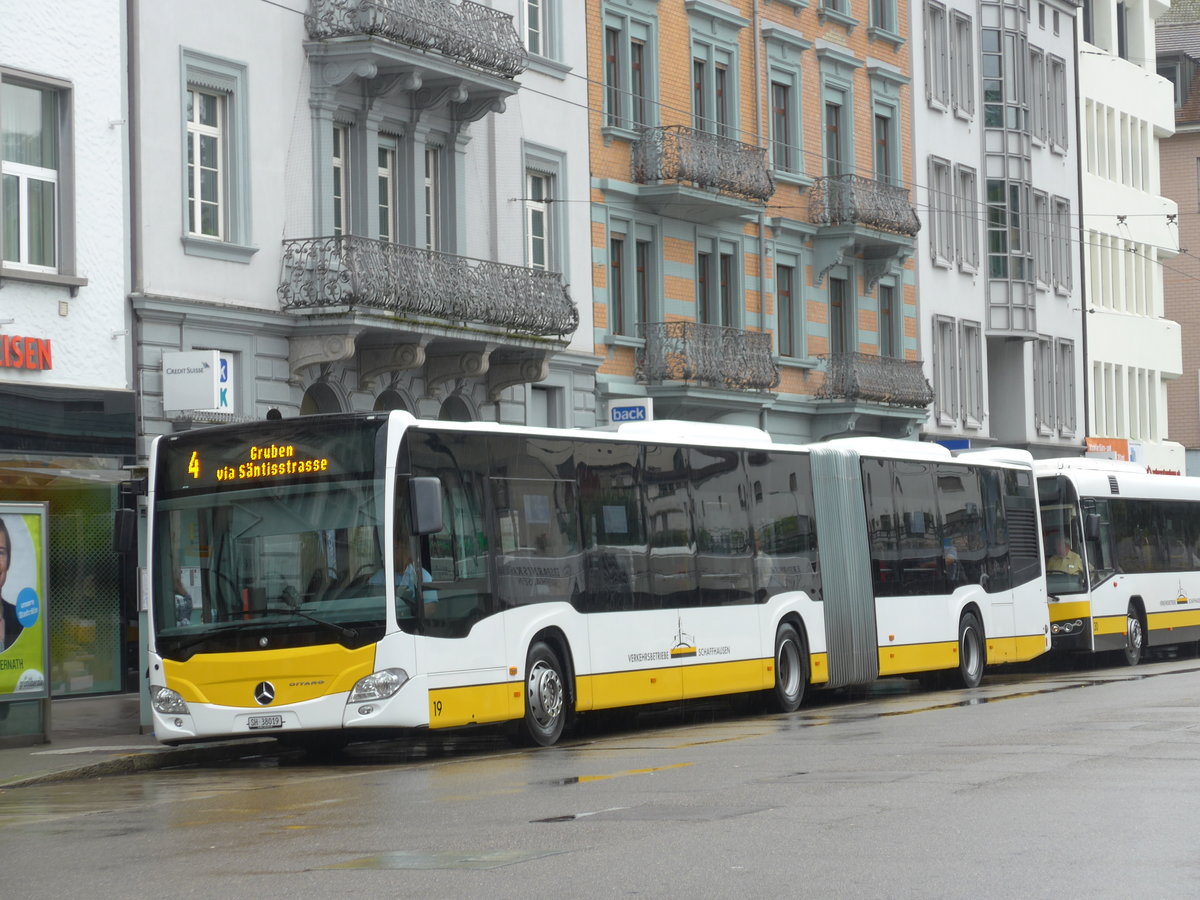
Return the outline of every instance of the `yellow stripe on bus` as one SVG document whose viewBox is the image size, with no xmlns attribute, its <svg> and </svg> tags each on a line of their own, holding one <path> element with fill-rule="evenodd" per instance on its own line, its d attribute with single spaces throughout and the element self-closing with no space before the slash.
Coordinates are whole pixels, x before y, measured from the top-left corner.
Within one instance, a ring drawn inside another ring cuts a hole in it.
<svg viewBox="0 0 1200 900">
<path fill-rule="evenodd" d="M 523 682 L 504 682 L 506 683 L 474 685 L 454 688 L 432 689 L 428 692 L 430 728 L 434 729 L 467 725 L 500 722 L 520 718 L 524 715 Z"/>
<path fill-rule="evenodd" d="M 1049 618 L 1051 622 L 1058 622 L 1078 618 L 1088 618 L 1091 614 L 1091 608 L 1090 601 L 1056 602 L 1048 603 Z"/>
<path fill-rule="evenodd" d="M 229 653 L 199 654 L 184 662 L 164 660 L 163 666 L 168 686 L 190 703 L 207 703 L 221 706 L 261 709 L 303 702 L 324 696 L 349 691 L 357 681 L 374 671 L 375 645 L 351 650 L 334 644 L 322 646 Z M 264 681 L 271 683 L 275 691 L 274 701 L 264 707 L 255 702 L 254 687 Z"/>
<path fill-rule="evenodd" d="M 1200 625 L 1200 609 L 1188 609 L 1157 613 L 1149 613 L 1147 617 L 1147 625 L 1150 630 L 1169 630 L 1177 628 Z"/>
<path fill-rule="evenodd" d="M 1119 634 L 1124 635 L 1126 632 L 1126 625 L 1127 619 L 1125 614 L 1115 616 L 1098 616 L 1093 618 L 1093 634 L 1100 635 Z"/>
</svg>

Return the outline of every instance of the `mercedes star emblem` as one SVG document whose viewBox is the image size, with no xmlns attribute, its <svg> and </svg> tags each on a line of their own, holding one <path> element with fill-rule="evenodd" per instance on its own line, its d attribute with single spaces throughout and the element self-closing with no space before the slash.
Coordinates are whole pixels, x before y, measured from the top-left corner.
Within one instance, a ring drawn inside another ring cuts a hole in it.
<svg viewBox="0 0 1200 900">
<path fill-rule="evenodd" d="M 269 682 L 264 681 L 255 686 L 254 693 L 254 699 L 262 706 L 268 705 L 275 699 L 275 687 Z"/>
</svg>

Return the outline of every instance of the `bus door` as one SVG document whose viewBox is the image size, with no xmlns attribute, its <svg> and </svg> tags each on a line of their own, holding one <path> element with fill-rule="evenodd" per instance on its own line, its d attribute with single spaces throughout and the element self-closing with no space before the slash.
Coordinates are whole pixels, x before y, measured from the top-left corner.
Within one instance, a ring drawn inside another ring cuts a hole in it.
<svg viewBox="0 0 1200 900">
<path fill-rule="evenodd" d="M 430 727 L 442 727 L 504 720 L 512 717 L 503 617 L 499 616 L 491 584 L 486 506 L 487 447 L 477 436 L 447 432 L 409 430 L 407 437 L 412 475 L 439 478 L 443 510 L 441 531 L 412 540 L 422 569 L 420 586 L 410 585 L 416 602 L 407 600 L 407 590 L 397 589 L 397 618 L 402 629 L 417 636 L 415 643 L 416 669 L 430 692 Z M 398 480 L 398 498 L 407 497 L 407 478 Z M 396 562 L 398 584 L 404 581 L 402 567 Z"/>
</svg>

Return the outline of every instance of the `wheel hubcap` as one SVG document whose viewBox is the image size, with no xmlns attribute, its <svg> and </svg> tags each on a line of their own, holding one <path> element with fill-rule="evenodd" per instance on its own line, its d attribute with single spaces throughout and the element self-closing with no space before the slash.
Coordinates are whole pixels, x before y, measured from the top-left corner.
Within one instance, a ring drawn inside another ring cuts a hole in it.
<svg viewBox="0 0 1200 900">
<path fill-rule="evenodd" d="M 1129 650 L 1135 653 L 1140 653 L 1143 641 L 1143 637 L 1140 619 L 1134 615 L 1130 615 L 1127 619 L 1127 643 Z"/>
<path fill-rule="evenodd" d="M 794 641 L 786 639 L 780 646 L 777 656 L 777 677 L 783 693 L 788 697 L 794 697 L 798 691 L 800 679 L 799 651 Z"/>
<path fill-rule="evenodd" d="M 968 629 L 963 636 L 961 653 L 962 653 L 966 671 L 973 678 L 979 670 L 981 662 L 980 648 L 976 633 L 973 629 Z"/>
<path fill-rule="evenodd" d="M 540 726 L 545 727 L 553 723 L 562 711 L 564 694 L 562 680 L 555 670 L 540 661 L 533 667 L 528 676 L 527 689 L 528 707 L 531 715 Z"/>
</svg>

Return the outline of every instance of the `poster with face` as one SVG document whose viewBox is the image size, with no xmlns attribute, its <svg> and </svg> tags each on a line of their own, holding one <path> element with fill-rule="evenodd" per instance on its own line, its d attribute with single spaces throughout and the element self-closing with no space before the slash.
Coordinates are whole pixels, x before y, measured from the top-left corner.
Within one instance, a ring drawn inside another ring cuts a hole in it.
<svg viewBox="0 0 1200 900">
<path fill-rule="evenodd" d="M 0 701 L 30 699 L 48 696 L 47 655 L 48 632 L 46 622 L 46 507 L 42 504 L 0 504 Z"/>
</svg>

